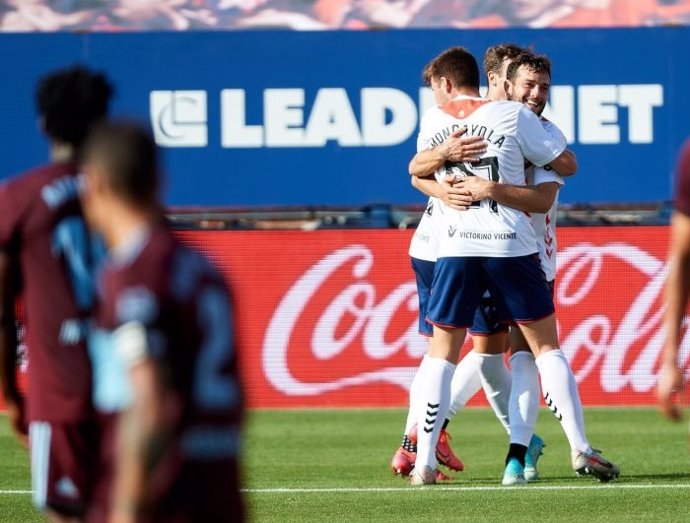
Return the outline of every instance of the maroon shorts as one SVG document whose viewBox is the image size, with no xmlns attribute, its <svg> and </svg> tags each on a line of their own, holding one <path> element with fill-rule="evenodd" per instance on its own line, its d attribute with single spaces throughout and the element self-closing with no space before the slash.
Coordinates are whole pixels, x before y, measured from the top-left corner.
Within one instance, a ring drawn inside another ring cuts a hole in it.
<svg viewBox="0 0 690 523">
<path fill-rule="evenodd" d="M 219 522 L 239 523 L 245 521 L 246 517 L 242 494 L 240 488 L 238 464 L 234 462 L 227 462 L 199 464 L 182 463 L 169 482 L 165 481 L 164 492 L 159 490 L 155 476 L 162 480 L 168 475 L 166 469 L 158 470 L 152 479 L 151 491 L 155 493 L 151 500 L 151 510 L 140 519 L 138 523 L 156 523 L 164 521 L 168 523 Z"/>
<path fill-rule="evenodd" d="M 115 472 L 117 427 L 119 417 L 117 413 L 97 415 L 100 431 L 100 446 L 98 466 L 98 473 L 94 480 L 92 502 L 85 518 L 85 523 L 106 523 L 109 519 L 110 514 L 111 494 Z"/>
<path fill-rule="evenodd" d="M 96 474 L 99 448 L 99 432 L 95 421 L 71 422 L 51 422 L 38 420 L 30 422 L 30 444 L 32 487 L 35 505 L 44 510 L 48 508 L 66 516 L 83 516 L 91 499 L 93 480 Z"/>
</svg>

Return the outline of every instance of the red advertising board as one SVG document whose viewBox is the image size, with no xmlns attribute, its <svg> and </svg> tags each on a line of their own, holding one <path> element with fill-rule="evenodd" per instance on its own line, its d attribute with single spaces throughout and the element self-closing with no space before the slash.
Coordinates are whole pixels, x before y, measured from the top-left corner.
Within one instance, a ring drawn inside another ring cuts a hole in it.
<svg viewBox="0 0 690 523">
<path fill-rule="evenodd" d="M 415 283 L 407 252 L 412 230 L 326 230 L 318 231 L 179 231 L 179 238 L 206 254 L 223 272 L 233 291 L 241 368 L 249 408 L 288 407 L 348 407 L 405 406 L 407 390 L 426 347 L 426 340 L 417 333 L 418 306 Z M 584 405 L 652 405 L 655 401 L 654 393 L 663 338 L 662 319 L 662 291 L 666 273 L 667 227 L 625 227 L 559 228 L 558 233 L 558 268 L 555 295 L 561 345 L 575 372 Z M 686 370 L 690 370 L 690 338 L 684 333 L 680 357 Z M 485 405 L 481 392 L 469 405 Z M 468 336 L 462 354 L 472 346 Z"/>
<path fill-rule="evenodd" d="M 320 231 L 251 231 L 179 232 L 180 238 L 204 252 L 221 268 L 231 284 L 234 295 L 241 366 L 250 407 L 341 406 L 401 406 L 407 403 L 407 388 L 426 347 L 426 340 L 417 333 L 417 295 L 407 252 L 412 230 L 324 230 Z M 558 229 L 559 266 L 557 275 L 556 298 L 561 344 L 576 374 L 585 405 L 652 405 L 663 336 L 661 321 L 668 227 L 599 227 Z M 684 339 L 681 358 L 690 367 L 690 340 Z M 483 404 L 483 398 L 475 398 L 472 404 Z"/>
</svg>

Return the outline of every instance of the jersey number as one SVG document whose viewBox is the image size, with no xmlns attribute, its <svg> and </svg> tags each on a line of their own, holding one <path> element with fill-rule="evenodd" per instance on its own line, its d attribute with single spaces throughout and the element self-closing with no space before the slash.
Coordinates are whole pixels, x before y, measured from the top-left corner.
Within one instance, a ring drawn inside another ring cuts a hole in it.
<svg viewBox="0 0 690 523">
<path fill-rule="evenodd" d="M 54 255 L 64 259 L 72 286 L 73 293 L 78 307 L 83 311 L 89 310 L 93 306 L 94 294 L 93 253 L 93 245 L 89 234 L 83 221 L 80 217 L 73 216 L 65 218 L 58 223 L 53 232 L 52 243 L 52 251 Z"/>
<path fill-rule="evenodd" d="M 482 158 L 476 162 L 461 162 L 457 164 L 458 168 L 467 176 L 480 176 L 494 182 L 499 182 L 500 178 L 498 160 L 496 156 L 492 156 Z M 491 212 L 498 213 L 498 205 L 496 201 L 491 199 L 487 199 L 479 201 L 473 202 L 470 207 L 479 208 L 485 200 Z"/>
<path fill-rule="evenodd" d="M 197 403 L 203 408 L 211 410 L 227 409 L 235 405 L 238 400 L 238 386 L 234 379 L 224 372 L 233 355 L 231 312 L 227 296 L 221 289 L 214 287 L 207 287 L 202 291 L 199 303 L 198 320 L 204 336 L 195 371 L 194 389 Z"/>
</svg>

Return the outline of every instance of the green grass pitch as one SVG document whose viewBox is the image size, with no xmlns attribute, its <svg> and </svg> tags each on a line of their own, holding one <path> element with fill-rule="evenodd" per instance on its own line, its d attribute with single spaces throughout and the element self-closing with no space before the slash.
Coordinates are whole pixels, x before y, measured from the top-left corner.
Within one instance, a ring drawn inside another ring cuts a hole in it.
<svg viewBox="0 0 690 523">
<path fill-rule="evenodd" d="M 450 426 L 454 448 L 467 466 L 464 472 L 452 474 L 456 479 L 439 486 L 411 488 L 406 481 L 391 474 L 388 463 L 399 443 L 405 413 L 399 409 L 250 411 L 245 432 L 244 481 L 251 522 L 354 522 L 453 521 L 615 522 L 690 522 L 690 458 L 687 423 L 675 424 L 662 420 L 655 410 L 646 408 L 586 409 L 587 432 L 592 444 L 603 449 L 605 455 L 621 465 L 621 479 L 605 485 L 590 478 L 575 478 L 570 465 L 568 446 L 560 426 L 547 410 L 542 410 L 537 429 L 548 444 L 538 466 L 543 479 L 523 487 L 500 487 L 507 440 L 505 433 L 488 409 L 469 409 L 459 414 Z M 40 516 L 31 508 L 28 456 L 13 440 L 4 418 L 0 418 L 0 522 L 40 522 Z"/>
</svg>

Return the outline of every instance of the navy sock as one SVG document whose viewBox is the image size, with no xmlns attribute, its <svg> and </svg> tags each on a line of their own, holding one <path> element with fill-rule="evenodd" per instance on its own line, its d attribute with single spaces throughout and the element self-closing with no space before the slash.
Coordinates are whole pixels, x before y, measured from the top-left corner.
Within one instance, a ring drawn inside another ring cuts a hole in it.
<svg viewBox="0 0 690 523">
<path fill-rule="evenodd" d="M 510 459 L 513 458 L 517 459 L 522 466 L 525 467 L 525 459 L 528 447 L 520 444 L 511 443 L 508 454 L 506 458 L 506 465 Z"/>
</svg>

